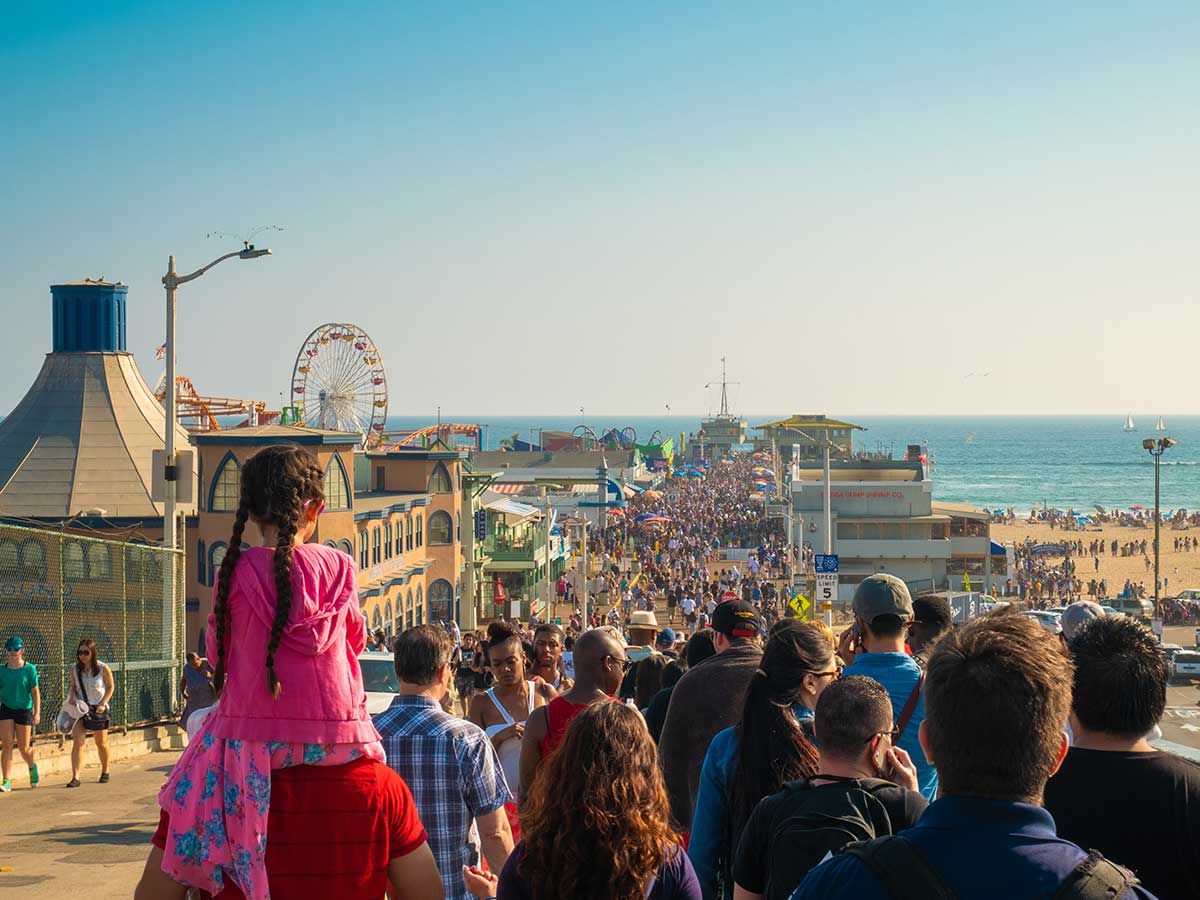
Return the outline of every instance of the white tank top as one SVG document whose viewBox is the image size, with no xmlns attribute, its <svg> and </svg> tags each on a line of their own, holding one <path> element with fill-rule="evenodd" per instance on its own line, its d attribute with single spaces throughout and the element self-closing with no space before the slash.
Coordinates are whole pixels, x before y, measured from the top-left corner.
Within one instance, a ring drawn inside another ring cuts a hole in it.
<svg viewBox="0 0 1200 900">
<path fill-rule="evenodd" d="M 80 674 L 77 669 L 73 670 L 81 683 L 85 696 L 81 698 L 91 705 L 99 705 L 105 694 L 105 689 L 103 673 L 107 667 L 104 663 L 100 663 L 98 673 L 93 675 L 90 667 L 86 669 Z"/>
<path fill-rule="evenodd" d="M 514 737 L 506 740 L 498 747 L 497 751 L 505 777 L 511 791 L 515 792 L 519 779 L 521 739 Z M 516 722 L 496 695 L 494 687 L 485 692 L 505 721 L 489 726 L 484 730 L 489 738 Z M 533 711 L 535 699 L 535 683 L 527 680 L 528 706 L 526 718 L 522 722 L 527 720 L 529 714 Z"/>
</svg>

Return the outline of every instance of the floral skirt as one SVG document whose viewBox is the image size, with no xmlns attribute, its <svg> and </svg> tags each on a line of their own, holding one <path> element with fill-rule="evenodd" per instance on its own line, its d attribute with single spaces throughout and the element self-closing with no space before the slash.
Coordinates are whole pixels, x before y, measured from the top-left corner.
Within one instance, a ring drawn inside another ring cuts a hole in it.
<svg viewBox="0 0 1200 900">
<path fill-rule="evenodd" d="M 217 895 L 231 877 L 249 900 L 270 900 L 265 863 L 271 784 L 270 770 L 302 765 L 334 766 L 365 757 L 386 763 L 381 743 L 312 744 L 216 739 L 210 731 L 218 716 L 209 716 L 192 739 L 157 797 L 159 805 L 171 818 L 161 869 L 176 882 Z"/>
</svg>

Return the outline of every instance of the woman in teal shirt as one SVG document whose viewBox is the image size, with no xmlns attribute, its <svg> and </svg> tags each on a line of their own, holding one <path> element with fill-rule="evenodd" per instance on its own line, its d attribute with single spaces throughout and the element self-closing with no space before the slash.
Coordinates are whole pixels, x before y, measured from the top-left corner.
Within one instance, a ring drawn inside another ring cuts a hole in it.
<svg viewBox="0 0 1200 900">
<path fill-rule="evenodd" d="M 10 772 L 14 742 L 28 768 L 31 788 L 38 786 L 38 772 L 30 748 L 31 731 L 40 723 L 41 702 L 37 671 L 34 665 L 23 659 L 23 639 L 13 634 L 5 642 L 6 662 L 0 669 L 0 792 L 11 792 Z"/>
<path fill-rule="evenodd" d="M 829 639 L 816 626 L 794 620 L 783 620 L 774 627 L 746 695 L 741 723 L 718 733 L 710 744 L 702 767 L 688 851 L 705 900 L 733 897 L 732 857 L 748 817 L 758 801 L 780 789 L 787 782 L 816 774 L 819 758 L 816 750 L 805 734 L 800 722 L 812 718 L 818 696 L 837 676 L 840 670 Z"/>
</svg>

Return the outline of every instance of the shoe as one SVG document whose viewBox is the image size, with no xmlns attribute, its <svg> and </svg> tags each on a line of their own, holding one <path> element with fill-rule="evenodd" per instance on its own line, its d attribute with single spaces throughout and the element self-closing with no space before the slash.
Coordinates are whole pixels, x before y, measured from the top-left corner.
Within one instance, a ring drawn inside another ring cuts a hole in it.
<svg viewBox="0 0 1200 900">
<path fill-rule="evenodd" d="M 72 778 L 66 785 L 67 788 L 78 788 L 80 785 L 80 781 L 76 778 Z"/>
<path fill-rule="evenodd" d="M 109 773 L 105 772 L 99 776 L 98 784 L 105 784 L 109 783 Z"/>
<path fill-rule="evenodd" d="M 5 778 L 0 784 L 0 792 L 6 793 L 11 792 L 11 779 Z"/>
<path fill-rule="evenodd" d="M 35 765 L 29 768 L 30 784 L 30 788 L 36 788 L 39 783 L 39 774 L 37 766 Z"/>
</svg>

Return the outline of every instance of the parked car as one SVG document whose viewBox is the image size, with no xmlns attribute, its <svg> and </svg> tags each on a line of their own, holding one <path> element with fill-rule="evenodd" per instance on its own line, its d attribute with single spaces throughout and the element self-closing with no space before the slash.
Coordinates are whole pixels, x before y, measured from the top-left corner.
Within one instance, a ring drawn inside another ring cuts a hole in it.
<svg viewBox="0 0 1200 900">
<path fill-rule="evenodd" d="M 1117 609 L 1110 605 L 1106 603 L 1104 604 L 1100 604 L 1100 607 L 1103 612 L 1108 615 L 1118 615 L 1121 613 Z"/>
<path fill-rule="evenodd" d="M 1160 643 L 1159 648 L 1167 662 L 1169 667 L 1175 654 L 1186 649 L 1181 645 L 1172 643 Z"/>
<path fill-rule="evenodd" d="M 1028 610 L 1021 614 L 1033 618 L 1053 633 L 1058 634 L 1062 634 L 1062 629 L 1059 616 L 1049 611 L 1041 610 Z"/>
<path fill-rule="evenodd" d="M 1184 589 L 1173 599 L 1187 601 L 1200 602 L 1200 588 L 1193 589 Z"/>
<path fill-rule="evenodd" d="M 1045 612 L 1051 613 L 1055 615 L 1060 616 L 1066 611 L 1066 607 L 1061 606 L 1057 607 L 1048 608 Z"/>
<path fill-rule="evenodd" d="M 362 673 L 367 702 L 368 715 L 375 715 L 387 709 L 399 690 L 399 681 L 395 670 L 394 653 L 364 652 L 358 658 Z"/>
<path fill-rule="evenodd" d="M 1200 650 L 1181 650 L 1173 655 L 1171 662 L 1171 673 L 1174 678 L 1190 680 L 1196 678 L 1200 678 Z"/>
<path fill-rule="evenodd" d="M 1119 597 L 1112 600 L 1111 605 L 1119 612 L 1137 618 L 1152 618 L 1154 613 L 1154 604 L 1151 600 L 1132 597 Z"/>
</svg>

